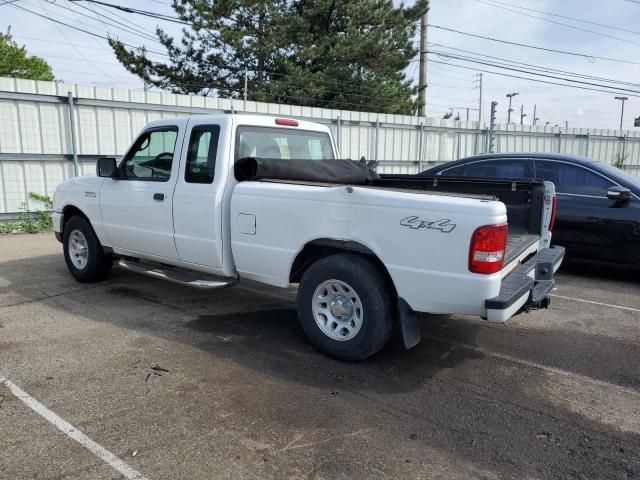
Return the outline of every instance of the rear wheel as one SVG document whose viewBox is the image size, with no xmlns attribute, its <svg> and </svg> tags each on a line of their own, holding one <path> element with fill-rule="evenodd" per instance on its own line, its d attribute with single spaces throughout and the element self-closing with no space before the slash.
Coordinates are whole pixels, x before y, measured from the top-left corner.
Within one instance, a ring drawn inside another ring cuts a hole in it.
<svg viewBox="0 0 640 480">
<path fill-rule="evenodd" d="M 102 246 L 89 223 L 84 217 L 78 216 L 74 216 L 64 225 L 63 246 L 64 256 L 68 268 L 71 273 L 79 282 L 86 283 L 98 282 L 104 280 L 109 274 L 111 270 L 113 262 L 112 256 L 104 253 Z"/>
<path fill-rule="evenodd" d="M 336 254 L 322 259 L 313 264 L 302 276 L 298 293 L 298 311 L 304 332 L 312 344 L 325 354 L 342 360 L 353 361 L 363 360 L 378 352 L 388 341 L 391 333 L 395 311 L 393 299 L 393 288 L 385 277 L 374 264 L 361 256 L 349 254 Z"/>
</svg>

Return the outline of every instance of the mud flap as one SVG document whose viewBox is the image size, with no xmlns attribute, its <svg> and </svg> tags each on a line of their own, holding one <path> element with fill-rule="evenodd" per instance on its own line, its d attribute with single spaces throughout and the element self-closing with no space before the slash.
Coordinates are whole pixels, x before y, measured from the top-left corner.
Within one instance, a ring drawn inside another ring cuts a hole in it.
<svg viewBox="0 0 640 480">
<path fill-rule="evenodd" d="M 421 340 L 421 324 L 418 317 L 418 314 L 412 310 L 408 303 L 404 299 L 400 298 L 398 300 L 398 308 L 402 333 L 404 345 L 406 349 L 410 349 L 417 345 Z"/>
</svg>

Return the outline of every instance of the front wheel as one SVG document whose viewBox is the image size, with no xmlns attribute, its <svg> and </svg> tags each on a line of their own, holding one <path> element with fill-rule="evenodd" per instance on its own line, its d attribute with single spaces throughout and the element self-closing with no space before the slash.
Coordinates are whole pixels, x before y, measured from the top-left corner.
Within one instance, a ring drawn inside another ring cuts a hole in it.
<svg viewBox="0 0 640 480">
<path fill-rule="evenodd" d="M 308 268 L 302 277 L 298 292 L 298 311 L 302 327 L 307 337 L 314 346 L 325 354 L 342 360 L 355 361 L 366 359 L 382 349 L 391 335 L 395 309 L 392 285 L 374 264 L 362 256 L 349 254 L 336 254 L 319 260 Z"/>
<path fill-rule="evenodd" d="M 65 261 L 70 272 L 79 282 L 86 283 L 98 282 L 105 279 L 111 271 L 113 260 L 112 256 L 104 253 L 103 248 L 88 221 L 84 218 L 80 216 L 74 216 L 64 225 L 63 246 Z"/>
</svg>

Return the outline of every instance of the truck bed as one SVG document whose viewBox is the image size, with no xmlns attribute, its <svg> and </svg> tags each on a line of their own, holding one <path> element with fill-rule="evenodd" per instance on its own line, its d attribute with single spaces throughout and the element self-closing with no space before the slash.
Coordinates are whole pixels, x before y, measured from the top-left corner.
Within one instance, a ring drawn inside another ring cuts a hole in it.
<svg viewBox="0 0 640 480">
<path fill-rule="evenodd" d="M 402 190 L 420 190 L 435 193 L 463 195 L 479 195 L 500 200 L 506 205 L 509 227 L 505 258 L 505 265 L 516 259 L 525 251 L 539 240 L 544 206 L 544 182 L 537 180 L 498 180 L 482 178 L 456 177 L 418 177 L 414 175 L 381 175 L 381 179 L 373 181 L 373 186 L 384 187 L 391 187 Z"/>
<path fill-rule="evenodd" d="M 507 239 L 505 258 L 505 265 L 518 258 L 525 251 L 539 240 L 539 236 L 534 234 L 524 233 L 509 233 Z"/>
</svg>

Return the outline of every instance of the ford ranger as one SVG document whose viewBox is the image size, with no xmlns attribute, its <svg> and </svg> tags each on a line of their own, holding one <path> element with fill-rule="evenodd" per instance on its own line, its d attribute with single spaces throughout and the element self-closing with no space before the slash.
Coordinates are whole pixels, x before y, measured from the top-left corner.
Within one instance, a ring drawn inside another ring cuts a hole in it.
<svg viewBox="0 0 640 480">
<path fill-rule="evenodd" d="M 374 354 L 386 344 L 397 321 L 408 349 L 421 339 L 419 312 L 476 315 L 492 322 L 503 322 L 518 312 L 548 305 L 554 274 L 562 262 L 564 249 L 550 246 L 555 200 L 554 184 L 531 179 L 512 181 L 377 174 L 372 162 L 341 160 L 329 127 L 305 121 L 264 116 L 222 114 L 159 120 L 146 126 L 119 162 L 114 158 L 99 158 L 96 176 L 77 177 L 60 184 L 55 193 L 53 218 L 56 237 L 62 242 L 65 261 L 72 275 L 80 282 L 99 282 L 107 277 L 113 266 L 198 288 L 213 289 L 234 285 L 241 277 L 285 289 L 297 285 L 298 314 L 306 336 L 320 351 L 343 360 L 361 360 Z"/>
</svg>

